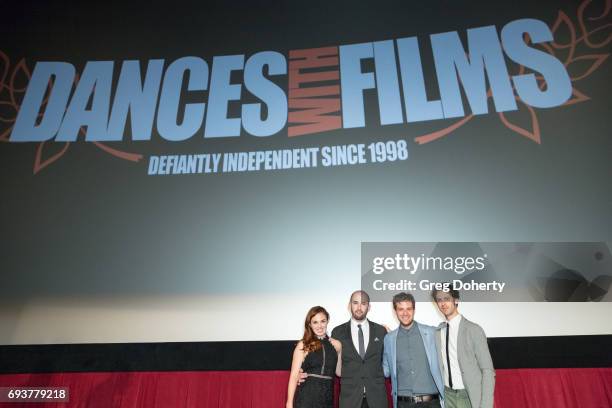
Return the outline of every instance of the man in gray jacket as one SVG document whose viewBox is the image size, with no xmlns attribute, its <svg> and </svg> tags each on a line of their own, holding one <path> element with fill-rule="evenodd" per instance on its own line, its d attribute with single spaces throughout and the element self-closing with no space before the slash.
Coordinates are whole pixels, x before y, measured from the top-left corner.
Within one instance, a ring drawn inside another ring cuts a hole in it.
<svg viewBox="0 0 612 408">
<path fill-rule="evenodd" d="M 439 310 L 446 317 L 446 322 L 441 324 L 436 336 L 439 353 L 440 366 L 443 370 L 445 386 L 445 408 L 493 408 L 495 373 L 487 342 L 486 335 L 480 326 L 468 320 L 458 312 L 459 292 L 449 287 L 448 291 L 434 290 L 432 296 Z"/>
</svg>

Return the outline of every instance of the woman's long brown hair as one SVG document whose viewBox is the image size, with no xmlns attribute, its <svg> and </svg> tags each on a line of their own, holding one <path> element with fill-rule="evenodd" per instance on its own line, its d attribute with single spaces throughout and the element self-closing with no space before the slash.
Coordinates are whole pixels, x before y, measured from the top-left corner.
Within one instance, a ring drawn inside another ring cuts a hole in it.
<svg viewBox="0 0 612 408">
<path fill-rule="evenodd" d="M 303 350 L 306 352 L 313 352 L 318 350 L 322 347 L 321 342 L 317 337 L 314 332 L 310 326 L 311 321 L 313 317 L 320 313 L 323 313 L 328 321 L 329 323 L 329 314 L 326 309 L 320 306 L 313 306 L 308 312 L 305 319 L 304 326 L 304 334 L 302 338 L 303 346 Z"/>
</svg>

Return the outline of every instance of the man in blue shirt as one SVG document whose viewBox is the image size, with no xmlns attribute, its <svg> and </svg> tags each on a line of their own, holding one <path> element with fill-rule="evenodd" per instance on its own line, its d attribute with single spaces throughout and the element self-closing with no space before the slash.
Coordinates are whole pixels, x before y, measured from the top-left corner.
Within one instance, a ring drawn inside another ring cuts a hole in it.
<svg viewBox="0 0 612 408">
<path fill-rule="evenodd" d="M 394 408 L 411 408 L 440 407 L 444 396 L 444 384 L 440 370 L 435 338 L 436 328 L 418 323 L 414 321 L 415 299 L 411 294 L 403 292 L 393 296 L 393 306 L 400 324 L 398 328 L 387 334 L 384 340 L 383 367 L 385 376 L 391 378 Z"/>
</svg>

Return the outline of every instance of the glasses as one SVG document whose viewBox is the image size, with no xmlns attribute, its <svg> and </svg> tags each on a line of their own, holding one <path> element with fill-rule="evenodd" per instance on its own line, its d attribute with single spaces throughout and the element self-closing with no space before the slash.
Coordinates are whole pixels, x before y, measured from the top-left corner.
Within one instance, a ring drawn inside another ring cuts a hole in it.
<svg viewBox="0 0 612 408">
<path fill-rule="evenodd" d="M 454 299 L 450 296 L 442 296 L 440 297 L 436 297 L 435 301 L 438 303 L 450 302 Z"/>
</svg>

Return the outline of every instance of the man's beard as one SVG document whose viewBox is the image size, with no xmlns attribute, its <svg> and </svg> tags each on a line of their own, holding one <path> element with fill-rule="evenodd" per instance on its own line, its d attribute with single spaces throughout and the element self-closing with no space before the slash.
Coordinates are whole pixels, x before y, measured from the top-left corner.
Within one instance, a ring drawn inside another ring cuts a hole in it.
<svg viewBox="0 0 612 408">
<path fill-rule="evenodd" d="M 353 319 L 358 320 L 360 321 L 365 319 L 367 315 L 367 312 L 362 313 L 360 316 L 356 315 L 355 311 L 354 313 L 353 311 L 352 314 Z"/>
</svg>

